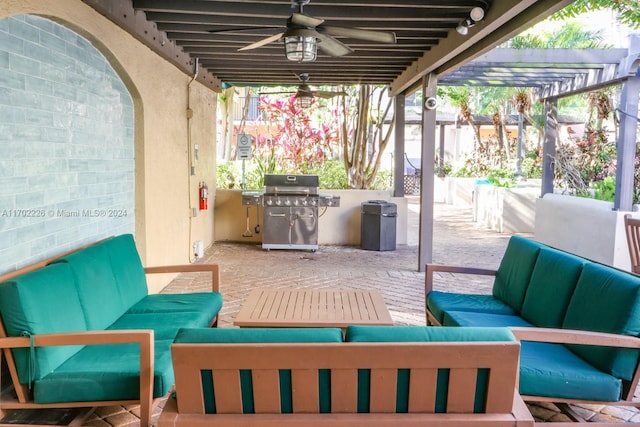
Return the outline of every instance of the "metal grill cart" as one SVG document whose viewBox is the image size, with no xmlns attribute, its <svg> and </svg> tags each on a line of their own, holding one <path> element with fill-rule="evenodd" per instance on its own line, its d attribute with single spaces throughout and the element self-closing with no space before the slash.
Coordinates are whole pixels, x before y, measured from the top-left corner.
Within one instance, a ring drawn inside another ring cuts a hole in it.
<svg viewBox="0 0 640 427">
<path fill-rule="evenodd" d="M 340 196 L 326 195 L 320 195 L 318 191 L 319 183 L 318 175 L 291 175 L 267 174 L 264 178 L 264 194 L 248 193 L 243 195 L 242 201 L 243 205 L 263 205 L 263 234 L 262 245 L 263 249 L 298 249 L 314 251 L 318 249 L 318 217 L 319 207 L 338 207 L 340 203 Z"/>
</svg>

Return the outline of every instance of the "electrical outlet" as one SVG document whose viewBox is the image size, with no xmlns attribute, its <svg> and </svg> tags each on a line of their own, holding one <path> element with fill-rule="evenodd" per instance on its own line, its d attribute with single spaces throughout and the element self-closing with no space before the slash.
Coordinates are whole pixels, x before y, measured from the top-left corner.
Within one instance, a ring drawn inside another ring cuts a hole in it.
<svg viewBox="0 0 640 427">
<path fill-rule="evenodd" d="M 198 211 L 198 209 L 196 208 L 192 208 L 192 217 L 197 217 Z"/>
</svg>

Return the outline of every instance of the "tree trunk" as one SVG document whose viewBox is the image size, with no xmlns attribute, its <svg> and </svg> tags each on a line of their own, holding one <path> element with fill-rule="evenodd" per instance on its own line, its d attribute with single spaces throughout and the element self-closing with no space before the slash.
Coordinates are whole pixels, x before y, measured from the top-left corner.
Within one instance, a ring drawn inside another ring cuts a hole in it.
<svg viewBox="0 0 640 427">
<path fill-rule="evenodd" d="M 391 100 L 382 113 L 383 94 L 381 92 L 376 104 L 377 117 L 372 117 L 372 96 L 376 94 L 370 85 L 362 85 L 359 90 L 356 110 L 350 118 L 345 99 L 342 108 L 343 159 L 348 178 L 350 189 L 368 189 L 374 181 L 380 166 L 382 155 L 387 146 L 390 139 L 395 118 L 391 120 L 392 125 L 385 133 L 384 126 L 385 119 L 391 109 Z"/>
</svg>

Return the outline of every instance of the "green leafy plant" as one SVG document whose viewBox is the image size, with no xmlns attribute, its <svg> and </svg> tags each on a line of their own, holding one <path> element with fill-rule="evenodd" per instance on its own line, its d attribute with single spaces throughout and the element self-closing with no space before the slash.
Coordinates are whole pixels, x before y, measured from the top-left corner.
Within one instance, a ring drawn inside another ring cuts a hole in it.
<svg viewBox="0 0 640 427">
<path fill-rule="evenodd" d="M 240 184 L 239 179 L 239 175 L 237 168 L 233 162 L 227 162 L 225 163 L 218 163 L 216 170 L 216 176 L 217 188 L 222 188 L 227 189 L 234 188 Z"/>
<path fill-rule="evenodd" d="M 616 185 L 616 179 L 612 177 L 607 177 L 603 179 L 592 183 L 592 187 L 595 189 L 593 198 L 601 200 L 612 202 L 614 201 Z"/>
<path fill-rule="evenodd" d="M 329 160 L 310 168 L 303 168 L 303 173 L 318 175 L 321 189 L 349 189 L 349 184 L 343 162 L 339 160 Z"/>
</svg>

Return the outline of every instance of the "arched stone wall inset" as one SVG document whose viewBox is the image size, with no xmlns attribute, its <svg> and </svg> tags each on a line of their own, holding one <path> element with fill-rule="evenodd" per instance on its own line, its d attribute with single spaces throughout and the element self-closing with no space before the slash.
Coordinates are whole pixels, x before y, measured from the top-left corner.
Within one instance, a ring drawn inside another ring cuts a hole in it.
<svg viewBox="0 0 640 427">
<path fill-rule="evenodd" d="M 133 233 L 135 226 L 135 152 L 134 103 L 127 86 L 102 53 L 81 35 L 51 20 L 33 15 L 17 15 L 0 20 L 0 236 L 0 273 L 14 269 L 113 234 Z"/>
</svg>

